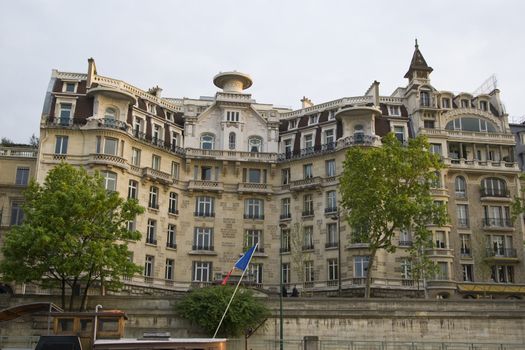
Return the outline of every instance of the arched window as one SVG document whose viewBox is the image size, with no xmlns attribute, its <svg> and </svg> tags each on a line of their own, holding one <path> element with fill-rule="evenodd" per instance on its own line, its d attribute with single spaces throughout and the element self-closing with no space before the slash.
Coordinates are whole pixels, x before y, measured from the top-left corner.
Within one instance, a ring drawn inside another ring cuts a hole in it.
<svg viewBox="0 0 525 350">
<path fill-rule="evenodd" d="M 509 196 L 505 180 L 498 178 L 493 177 L 489 177 L 482 180 L 481 185 L 481 196 L 498 197 L 507 197 Z"/>
<path fill-rule="evenodd" d="M 235 150 L 236 146 L 236 134 L 234 132 L 230 132 L 229 137 L 229 149 L 231 150 Z"/>
<path fill-rule="evenodd" d="M 355 142 L 363 142 L 364 140 L 364 129 L 363 125 L 359 124 L 354 127 L 354 136 Z"/>
<path fill-rule="evenodd" d="M 117 115 L 117 111 L 113 108 L 106 108 L 104 115 L 104 125 L 106 126 L 113 127 L 116 125 Z"/>
<path fill-rule="evenodd" d="M 248 141 L 248 151 L 251 152 L 261 152 L 262 150 L 262 139 L 259 137 L 250 137 Z"/>
<path fill-rule="evenodd" d="M 455 179 L 455 193 L 457 197 L 465 197 L 466 193 L 466 182 L 464 177 L 462 176 L 457 176 Z"/>
<path fill-rule="evenodd" d="M 210 134 L 205 134 L 201 136 L 200 145 L 201 145 L 201 149 L 205 149 L 209 150 L 214 149 L 214 144 L 215 140 L 214 135 Z"/>
</svg>

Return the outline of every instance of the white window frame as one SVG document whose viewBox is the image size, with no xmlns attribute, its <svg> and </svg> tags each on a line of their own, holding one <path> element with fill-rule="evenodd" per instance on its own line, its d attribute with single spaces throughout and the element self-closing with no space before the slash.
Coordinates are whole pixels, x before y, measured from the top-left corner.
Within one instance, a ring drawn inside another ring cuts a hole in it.
<svg viewBox="0 0 525 350">
<path fill-rule="evenodd" d="M 146 238 L 146 244 L 151 244 L 156 245 L 157 243 L 157 221 L 153 219 L 148 219 L 147 223 Z"/>
<path fill-rule="evenodd" d="M 310 282 L 314 282 L 315 280 L 314 260 L 309 260 L 304 262 L 304 282 L 308 283 Z"/>
<path fill-rule="evenodd" d="M 206 150 L 211 150 L 215 149 L 215 135 L 210 133 L 205 133 L 200 136 L 200 148 Z M 205 148 L 204 145 L 209 145 L 207 144 L 211 145 L 209 147 Z"/>
<path fill-rule="evenodd" d="M 167 248 L 175 249 L 176 247 L 176 235 L 177 229 L 176 231 L 176 226 L 177 225 L 169 223 L 171 224 L 168 224 L 167 234 L 166 243 Z"/>
<path fill-rule="evenodd" d="M 174 271 L 175 263 L 174 259 L 167 258 L 166 260 L 165 271 L 165 279 L 170 281 L 174 280 Z"/>
<path fill-rule="evenodd" d="M 388 105 L 388 112 L 389 116 L 401 116 L 401 106 L 399 105 Z"/>
<path fill-rule="evenodd" d="M 63 80 L 62 92 L 69 93 L 77 93 L 78 85 L 78 81 L 73 81 Z M 72 84 L 73 86 L 73 91 L 69 91 L 67 90 L 67 86 L 68 84 Z"/>
<path fill-rule="evenodd" d="M 370 256 L 355 256 L 354 259 L 354 278 L 367 278 L 369 260 Z"/>
<path fill-rule="evenodd" d="M 67 154 L 68 148 L 68 141 L 69 137 L 66 135 L 56 135 L 55 140 L 55 154 L 59 154 L 63 155 Z"/>
<path fill-rule="evenodd" d="M 330 281 L 334 281 L 338 280 L 338 259 L 336 258 L 330 258 L 332 259 L 327 259 L 327 280 Z"/>
<path fill-rule="evenodd" d="M 193 261 L 193 274 L 192 278 L 193 282 L 211 282 L 212 264 L 211 262 L 205 261 Z"/>
<path fill-rule="evenodd" d="M 170 192 L 168 202 L 169 200 L 168 212 L 171 214 L 173 214 L 177 215 L 178 213 L 178 194 L 175 192 Z"/>
<path fill-rule="evenodd" d="M 139 185 L 138 181 L 130 179 L 128 185 L 128 199 L 138 199 L 138 193 Z"/>
<path fill-rule="evenodd" d="M 154 273 L 154 265 L 155 257 L 152 255 L 146 255 L 145 259 L 144 274 L 145 277 L 153 277 Z"/>
<path fill-rule="evenodd" d="M 209 227 L 195 227 L 193 245 L 196 250 L 205 250 L 212 251 L 214 250 L 213 243 L 213 234 L 214 236 L 213 228 Z"/>
<path fill-rule="evenodd" d="M 107 171 L 102 171 L 101 174 L 103 176 L 104 182 L 104 188 L 108 191 L 115 192 L 117 189 L 117 175 L 115 172 Z"/>
</svg>

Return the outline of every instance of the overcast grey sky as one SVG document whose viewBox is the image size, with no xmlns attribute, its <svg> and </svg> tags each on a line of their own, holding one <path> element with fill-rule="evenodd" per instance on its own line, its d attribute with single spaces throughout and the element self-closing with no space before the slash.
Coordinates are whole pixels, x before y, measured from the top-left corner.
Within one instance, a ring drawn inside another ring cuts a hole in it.
<svg viewBox="0 0 525 350">
<path fill-rule="evenodd" d="M 163 97 L 196 97 L 215 94 L 212 77 L 220 71 L 237 70 L 250 74 L 255 82 L 249 90 L 258 102 L 298 108 L 303 95 L 318 103 L 346 96 L 362 95 L 374 79 L 381 82 L 381 95 L 388 95 L 398 86 L 404 86 L 407 82 L 403 79 L 412 55 L 415 36 L 419 39 L 420 48 L 428 64 L 435 69 L 431 76 L 433 85 L 440 90 L 472 92 L 493 73 L 497 75 L 502 97 L 510 116 L 525 116 L 525 28 L 522 17 L 525 12 L 525 0 L 475 1 L 284 1 L 160 1 L 104 0 L 76 1 L 68 0 L 30 1 L 4 1 L 0 13 L 0 104 L 3 110 L 0 114 L 0 134 L 19 142 L 27 142 L 32 133 L 37 134 L 45 91 L 53 68 L 64 71 L 87 72 L 87 58 L 95 57 L 99 74 L 121 79 L 143 89 L 158 85 L 164 89 Z"/>
</svg>

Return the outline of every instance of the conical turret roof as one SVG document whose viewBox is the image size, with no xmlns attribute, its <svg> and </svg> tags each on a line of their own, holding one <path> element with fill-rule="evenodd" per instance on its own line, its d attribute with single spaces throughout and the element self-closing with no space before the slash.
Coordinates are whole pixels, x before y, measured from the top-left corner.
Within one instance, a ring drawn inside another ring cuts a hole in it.
<svg viewBox="0 0 525 350">
<path fill-rule="evenodd" d="M 420 50 L 416 38 L 415 44 L 415 48 L 413 56 L 408 70 L 404 77 L 407 78 L 411 78 L 414 71 L 423 71 L 432 72 L 433 70 L 432 68 L 428 66 Z"/>
</svg>

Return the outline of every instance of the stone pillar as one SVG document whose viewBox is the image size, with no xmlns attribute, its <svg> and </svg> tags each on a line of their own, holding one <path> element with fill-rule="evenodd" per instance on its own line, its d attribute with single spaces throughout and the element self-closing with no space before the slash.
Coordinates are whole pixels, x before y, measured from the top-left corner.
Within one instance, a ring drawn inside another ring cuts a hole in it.
<svg viewBox="0 0 525 350">
<path fill-rule="evenodd" d="M 318 350 L 319 348 L 319 340 L 318 336 L 306 336 L 303 338 L 304 342 L 304 350 Z"/>
</svg>

